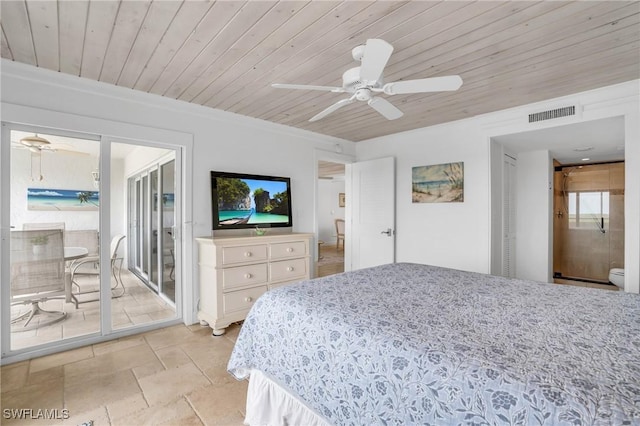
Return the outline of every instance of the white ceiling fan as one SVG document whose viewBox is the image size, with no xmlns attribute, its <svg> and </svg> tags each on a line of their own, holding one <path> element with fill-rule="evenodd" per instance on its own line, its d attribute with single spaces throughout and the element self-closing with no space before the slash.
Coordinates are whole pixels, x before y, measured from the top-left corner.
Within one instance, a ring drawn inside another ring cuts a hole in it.
<svg viewBox="0 0 640 426">
<path fill-rule="evenodd" d="M 272 87 L 276 88 L 310 90 L 317 90 L 352 94 L 349 98 L 340 100 L 314 116 L 309 121 L 314 122 L 343 107 L 357 101 L 365 101 L 380 114 L 389 120 L 393 120 L 401 117 L 404 113 L 383 97 L 373 95 L 377 93 L 383 93 L 387 95 L 450 91 L 458 90 L 462 84 L 462 79 L 456 75 L 383 83 L 383 71 L 393 51 L 393 46 L 382 39 L 368 39 L 365 45 L 358 46 L 351 51 L 354 59 L 361 62 L 361 66 L 349 69 L 343 75 L 343 87 L 288 84 L 273 83 Z"/>
</svg>

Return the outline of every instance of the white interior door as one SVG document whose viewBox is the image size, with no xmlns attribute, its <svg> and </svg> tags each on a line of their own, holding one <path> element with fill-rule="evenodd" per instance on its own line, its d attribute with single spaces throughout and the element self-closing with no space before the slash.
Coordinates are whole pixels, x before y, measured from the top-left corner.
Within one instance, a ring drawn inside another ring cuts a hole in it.
<svg viewBox="0 0 640 426">
<path fill-rule="evenodd" d="M 391 157 L 348 164 L 345 172 L 349 176 L 347 193 L 352 195 L 346 201 L 347 212 L 346 217 L 351 219 L 346 221 L 345 270 L 353 270 L 395 262 L 395 159 Z"/>
</svg>

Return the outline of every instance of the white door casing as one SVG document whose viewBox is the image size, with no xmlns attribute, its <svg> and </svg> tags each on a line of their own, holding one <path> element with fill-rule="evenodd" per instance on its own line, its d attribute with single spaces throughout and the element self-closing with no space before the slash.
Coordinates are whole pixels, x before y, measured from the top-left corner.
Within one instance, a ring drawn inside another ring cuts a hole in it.
<svg viewBox="0 0 640 426">
<path fill-rule="evenodd" d="M 346 217 L 351 219 L 346 221 L 345 270 L 355 270 L 395 262 L 395 160 L 392 156 L 379 159 L 360 162 L 347 165 L 346 174 L 349 178 L 347 184 L 347 192 L 352 195 L 346 199 Z"/>
</svg>

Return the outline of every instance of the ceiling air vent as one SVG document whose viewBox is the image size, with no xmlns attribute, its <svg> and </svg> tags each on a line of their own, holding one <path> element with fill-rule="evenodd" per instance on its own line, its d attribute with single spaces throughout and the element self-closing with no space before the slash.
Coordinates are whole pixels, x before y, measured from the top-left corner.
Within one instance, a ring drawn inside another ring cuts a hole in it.
<svg viewBox="0 0 640 426">
<path fill-rule="evenodd" d="M 558 118 L 576 115 L 576 106 L 569 106 L 541 112 L 529 114 L 529 123 Z"/>
</svg>

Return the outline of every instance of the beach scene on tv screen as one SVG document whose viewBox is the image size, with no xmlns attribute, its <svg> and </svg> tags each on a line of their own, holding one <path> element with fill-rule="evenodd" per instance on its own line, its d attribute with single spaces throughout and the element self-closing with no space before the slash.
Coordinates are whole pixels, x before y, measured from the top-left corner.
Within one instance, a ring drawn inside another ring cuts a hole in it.
<svg viewBox="0 0 640 426">
<path fill-rule="evenodd" d="M 282 181 L 259 180 L 235 178 L 225 178 L 217 177 L 216 182 L 218 197 L 218 221 L 220 226 L 275 224 L 289 222 L 287 183 Z"/>
</svg>

